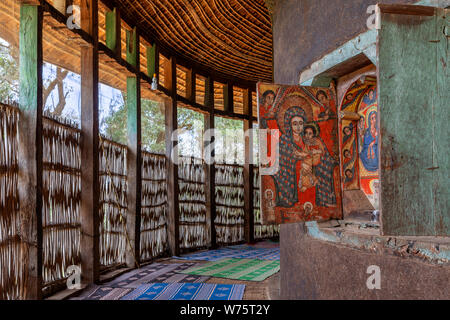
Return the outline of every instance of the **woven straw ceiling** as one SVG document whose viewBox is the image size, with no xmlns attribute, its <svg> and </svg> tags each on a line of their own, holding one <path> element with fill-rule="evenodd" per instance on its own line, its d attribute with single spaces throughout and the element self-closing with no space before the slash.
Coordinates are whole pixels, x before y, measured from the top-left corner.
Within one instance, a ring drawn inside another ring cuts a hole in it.
<svg viewBox="0 0 450 320">
<path fill-rule="evenodd" d="M 113 4 L 120 8 L 122 17 L 127 21 L 133 22 L 142 27 L 141 32 L 150 39 L 156 36 L 160 43 L 174 50 L 183 57 L 227 75 L 248 81 L 272 81 L 272 33 L 270 16 L 264 0 L 120 0 L 115 0 Z"/>
</svg>

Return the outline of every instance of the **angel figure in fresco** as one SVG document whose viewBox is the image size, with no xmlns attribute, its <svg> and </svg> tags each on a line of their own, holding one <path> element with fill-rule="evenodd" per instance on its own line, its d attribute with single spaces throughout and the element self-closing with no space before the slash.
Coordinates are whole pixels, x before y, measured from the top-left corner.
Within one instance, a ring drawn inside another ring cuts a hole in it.
<svg viewBox="0 0 450 320">
<path fill-rule="evenodd" d="M 297 204 L 302 206 L 307 202 L 313 202 L 318 206 L 328 207 L 336 204 L 336 200 L 333 181 L 333 170 L 335 165 L 335 161 L 330 155 L 320 138 L 313 136 L 319 134 L 310 128 L 311 132 L 307 130 L 312 137 L 305 138 L 305 125 L 307 121 L 306 113 L 304 109 L 297 106 L 292 106 L 284 113 L 284 132 L 281 136 L 279 142 L 279 170 L 273 177 L 275 182 L 276 190 L 276 204 L 280 207 L 290 208 Z"/>
<path fill-rule="evenodd" d="M 366 170 L 372 172 L 377 171 L 378 167 L 378 141 L 377 118 L 377 112 L 375 111 L 370 112 L 368 122 L 369 122 L 369 126 L 366 131 L 363 138 L 362 149 L 360 153 L 360 158 Z"/>
<path fill-rule="evenodd" d="M 261 115 L 260 120 L 261 124 L 261 128 L 265 128 L 269 130 L 276 130 L 278 128 L 277 124 L 276 115 L 276 111 L 274 105 L 274 103 L 276 96 L 275 92 L 272 90 L 266 90 L 262 95 L 261 99 L 261 103 L 259 112 Z M 273 134 L 269 131 L 267 133 L 267 157 L 271 157 L 271 134 Z"/>
<path fill-rule="evenodd" d="M 318 115 L 319 119 L 319 121 L 326 121 L 330 119 L 336 118 L 336 114 L 332 111 L 330 106 L 329 104 L 330 100 L 326 92 L 322 90 L 318 90 L 316 94 L 316 98 L 324 108 L 324 111 L 322 112 Z"/>
<path fill-rule="evenodd" d="M 363 97 L 363 101 L 365 104 L 369 106 L 375 103 L 376 101 L 376 93 L 375 88 L 371 88 L 367 94 Z"/>
<path fill-rule="evenodd" d="M 345 144 L 351 137 L 354 129 L 353 124 L 354 123 L 350 123 L 349 125 L 344 127 L 342 131 L 343 131 L 343 143 Z"/>
<path fill-rule="evenodd" d="M 276 96 L 274 91 L 270 90 L 268 90 L 264 92 L 262 96 L 262 100 L 260 106 L 260 114 L 262 115 L 261 119 L 263 128 L 266 128 L 273 129 L 268 126 L 268 120 L 274 120 L 276 116 L 276 113 L 274 109 L 273 111 L 273 104 Z"/>
</svg>

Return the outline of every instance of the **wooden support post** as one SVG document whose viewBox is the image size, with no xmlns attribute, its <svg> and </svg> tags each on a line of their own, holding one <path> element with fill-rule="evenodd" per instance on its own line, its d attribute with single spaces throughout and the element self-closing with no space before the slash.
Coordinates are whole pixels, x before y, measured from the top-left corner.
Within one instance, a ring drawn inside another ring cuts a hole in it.
<svg viewBox="0 0 450 320">
<path fill-rule="evenodd" d="M 86 284 L 98 282 L 99 278 L 99 266 L 100 262 L 99 243 L 99 195 L 100 191 L 99 182 L 99 133 L 98 94 L 98 4 L 97 0 L 81 0 L 81 25 L 82 29 L 90 34 L 93 40 L 93 44 L 81 48 L 81 126 L 83 143 L 81 149 L 81 157 L 82 161 L 81 170 L 81 256 L 82 282 Z"/>
<path fill-rule="evenodd" d="M 42 169 L 42 114 L 43 110 L 42 83 L 42 8 L 36 5 L 22 4 L 20 8 L 20 60 L 19 75 L 20 91 L 19 104 L 20 108 L 18 160 L 19 170 L 18 180 L 20 207 L 20 228 L 23 240 L 26 244 L 28 253 L 28 260 L 16 262 L 26 264 L 28 275 L 25 286 L 25 299 L 40 299 L 42 295 Z"/>
<path fill-rule="evenodd" d="M 217 248 L 215 223 L 214 222 L 216 216 L 215 193 L 215 168 L 214 161 L 215 154 L 213 150 L 210 155 L 211 159 L 206 165 L 206 216 L 207 226 L 209 229 L 211 241 L 210 246 L 211 250 Z M 214 87 L 212 78 L 208 77 L 205 81 L 205 105 L 209 110 L 208 114 L 205 114 L 205 123 L 204 125 L 205 131 L 210 130 L 214 130 L 215 125 L 214 98 Z M 208 145 L 214 142 L 215 138 L 211 137 L 210 141 L 205 141 L 207 145 Z"/>
<path fill-rule="evenodd" d="M 224 97 L 224 109 L 227 113 L 232 114 L 234 111 L 233 84 L 229 82 L 230 83 L 225 84 L 223 89 Z"/>
<path fill-rule="evenodd" d="M 110 49 L 115 53 L 117 57 L 121 57 L 121 23 L 120 12 L 118 8 L 114 8 L 113 11 L 106 12 L 105 22 L 106 24 L 106 46 Z"/>
<path fill-rule="evenodd" d="M 196 75 L 195 70 L 191 69 L 186 70 L 186 97 L 190 102 L 194 104 L 196 101 Z"/>
<path fill-rule="evenodd" d="M 169 63 L 165 67 L 165 83 L 171 95 L 170 99 L 166 99 L 165 108 L 166 138 L 166 148 L 167 170 L 168 205 L 168 238 L 170 251 L 172 255 L 179 255 L 180 251 L 179 226 L 179 197 L 178 174 L 178 150 L 177 146 L 178 142 L 178 137 L 172 134 L 177 130 L 177 110 L 176 87 L 176 61 L 173 57 L 169 59 Z"/>
<path fill-rule="evenodd" d="M 127 190 L 128 211 L 127 218 L 127 230 L 128 240 L 126 254 L 126 263 L 128 267 L 132 268 L 139 265 L 140 257 L 140 234 L 141 212 L 141 192 L 142 188 L 141 159 L 141 100 L 140 79 L 139 75 L 127 77 L 127 125 L 128 129 L 127 174 L 128 185 Z M 127 45 L 126 52 L 127 62 L 136 67 L 139 66 L 139 38 L 135 27 L 132 32 L 127 31 L 127 37 L 126 41 Z"/>
<path fill-rule="evenodd" d="M 244 176 L 244 198 L 245 208 L 244 229 L 245 239 L 247 243 L 254 243 L 254 231 L 253 198 L 253 192 L 254 188 L 253 183 L 253 135 L 251 130 L 253 126 L 252 117 L 252 97 L 250 89 L 246 89 L 244 92 L 244 109 L 249 118 L 244 121 L 245 141 L 245 153 Z"/>
<path fill-rule="evenodd" d="M 151 46 L 147 46 L 147 50 L 146 54 L 147 58 L 147 73 L 149 77 L 153 78 L 153 75 L 157 74 L 156 75 L 159 83 L 159 52 L 158 47 L 156 43 L 155 43 Z"/>
</svg>

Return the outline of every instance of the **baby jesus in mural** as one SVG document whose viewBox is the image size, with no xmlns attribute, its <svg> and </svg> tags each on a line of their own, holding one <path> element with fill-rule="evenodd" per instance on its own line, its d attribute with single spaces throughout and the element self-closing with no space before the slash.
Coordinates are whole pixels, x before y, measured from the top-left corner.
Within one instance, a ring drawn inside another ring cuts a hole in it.
<svg viewBox="0 0 450 320">
<path fill-rule="evenodd" d="M 318 138 L 318 129 L 316 125 L 312 124 L 305 125 L 303 139 L 305 147 L 302 151 L 295 151 L 297 157 L 303 159 L 302 168 L 300 171 L 300 176 L 298 186 L 302 193 L 308 189 L 316 186 L 318 182 L 318 178 L 314 175 L 313 171 L 313 167 L 319 164 L 321 158 L 324 153 L 324 147 Z"/>
</svg>

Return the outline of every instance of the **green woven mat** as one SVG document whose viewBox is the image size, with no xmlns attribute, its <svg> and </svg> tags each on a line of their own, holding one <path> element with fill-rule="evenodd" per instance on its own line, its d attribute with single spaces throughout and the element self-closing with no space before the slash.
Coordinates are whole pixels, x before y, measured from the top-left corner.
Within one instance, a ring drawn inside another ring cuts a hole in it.
<svg viewBox="0 0 450 320">
<path fill-rule="evenodd" d="M 279 260 L 271 261 L 267 260 L 251 259 L 226 258 L 217 261 L 209 262 L 198 267 L 194 267 L 181 271 L 181 273 L 207 276 L 250 281 L 262 281 L 279 271 L 280 267 L 280 263 Z"/>
</svg>

